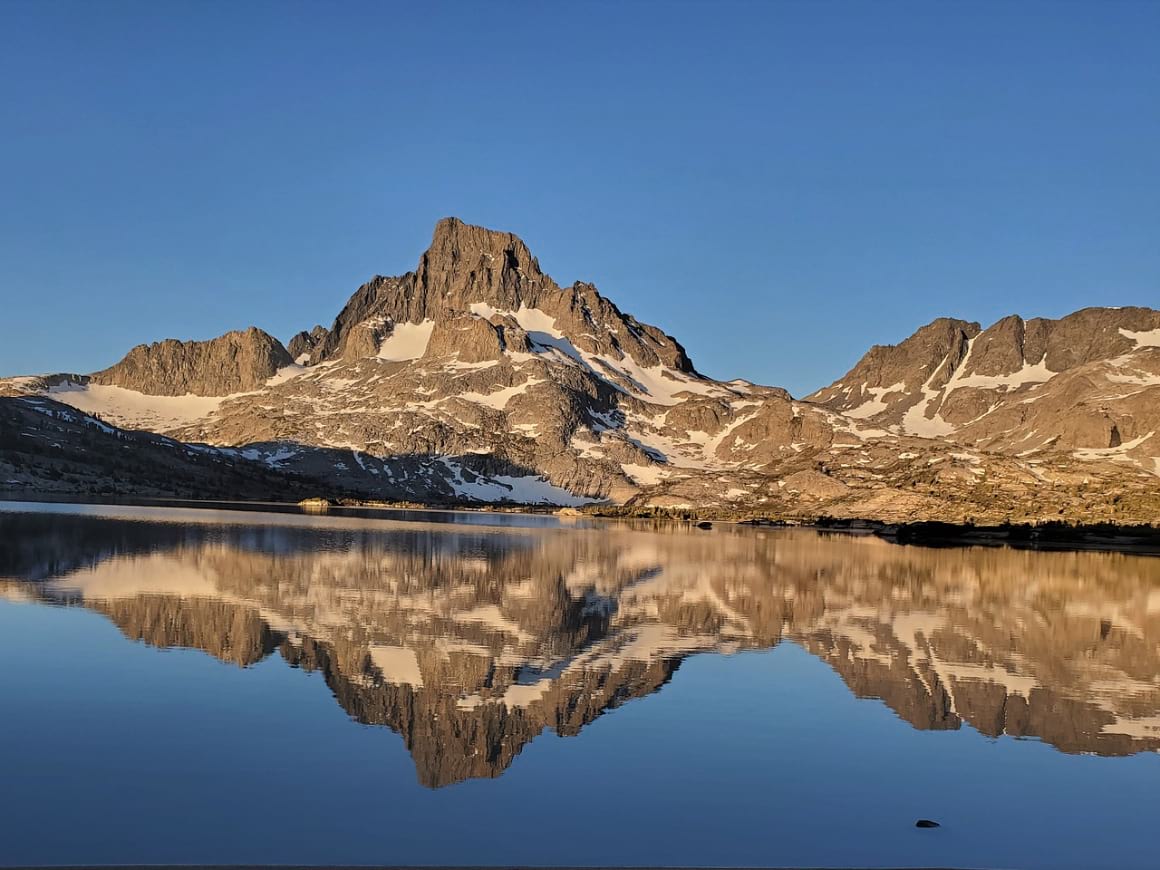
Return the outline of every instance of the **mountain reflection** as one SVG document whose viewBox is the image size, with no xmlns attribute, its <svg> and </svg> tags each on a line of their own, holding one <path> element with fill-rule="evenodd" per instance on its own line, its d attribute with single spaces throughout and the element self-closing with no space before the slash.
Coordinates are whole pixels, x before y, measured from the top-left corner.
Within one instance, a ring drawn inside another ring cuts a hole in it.
<svg viewBox="0 0 1160 870">
<path fill-rule="evenodd" d="M 1160 748 L 1160 559 L 1113 554 L 898 547 L 875 539 L 825 536 L 806 531 L 601 527 L 508 528 L 263 515 L 125 512 L 103 516 L 0 513 L 0 590 L 4 595 L 86 607 L 109 617 L 127 637 L 155 646 L 195 648 L 242 667 L 277 653 L 293 666 L 320 672 L 344 709 L 359 722 L 386 726 L 402 735 L 425 786 L 500 775 L 525 745 L 546 729 L 570 736 L 608 710 L 661 688 L 690 653 L 768 649 L 787 639 L 828 663 L 859 698 L 880 698 L 916 729 L 957 729 L 965 722 L 986 735 L 1035 736 L 1063 751 L 1121 755 Z M 179 522 L 145 521 L 147 517 L 177 516 Z"/>
</svg>

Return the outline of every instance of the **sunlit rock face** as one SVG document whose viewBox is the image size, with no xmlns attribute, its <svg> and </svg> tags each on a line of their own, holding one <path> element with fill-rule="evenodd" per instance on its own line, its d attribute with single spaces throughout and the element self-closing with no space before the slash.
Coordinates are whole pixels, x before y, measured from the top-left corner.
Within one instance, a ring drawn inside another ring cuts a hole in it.
<svg viewBox="0 0 1160 870">
<path fill-rule="evenodd" d="M 976 323 L 940 318 L 897 345 L 873 347 L 842 379 L 808 397 L 821 405 L 893 431 L 914 435 L 947 438 L 970 447 L 1042 461 L 1060 452 L 1082 459 L 1106 459 L 1157 471 L 1160 443 L 1160 310 L 1133 308 L 1087 308 L 1057 320 L 1008 316 L 984 330 Z"/>
<path fill-rule="evenodd" d="M 306 525 L 296 518 L 151 524 L 114 517 L 23 516 L 17 541 L 13 516 L 0 515 L 0 569 L 6 594 L 82 605 L 108 616 L 129 638 L 157 646 L 194 648 L 241 667 L 276 653 L 292 665 L 320 672 L 344 709 L 361 722 L 389 727 L 402 735 L 424 784 L 434 786 L 502 774 L 525 745 L 546 729 L 570 736 L 600 715 L 665 686 L 688 654 L 766 649 L 793 642 L 828 663 L 858 697 L 881 699 L 914 728 L 944 730 L 968 725 L 986 734 L 1037 737 L 1065 752 L 1117 755 L 1160 749 L 1160 560 L 1113 554 L 898 547 L 876 539 L 821 536 L 810 532 L 566 526 L 506 528 L 425 523 L 370 523 L 336 517 Z"/>
<path fill-rule="evenodd" d="M 679 340 L 623 311 L 590 283 L 557 284 L 518 236 L 444 218 L 412 270 L 393 277 L 375 276 L 356 290 L 331 324 L 295 334 L 288 349 L 257 327 L 201 342 L 164 341 L 134 348 L 121 362 L 96 374 L 5 378 L 0 387 L 0 442 L 14 441 L 27 455 L 11 467 L 0 454 L 0 486 L 65 491 L 57 473 L 43 474 L 61 434 L 23 425 L 34 412 L 58 416 L 72 407 L 85 427 L 142 430 L 213 448 L 219 461 L 310 477 L 321 489 L 386 500 L 577 505 L 596 500 L 647 508 L 786 516 L 1002 522 L 1065 518 L 1089 521 L 1152 521 L 1160 510 L 1160 312 L 1146 308 L 1086 309 L 1059 320 L 1006 318 L 984 330 L 980 324 L 941 317 L 896 346 L 873 348 L 842 380 L 799 401 L 781 388 L 703 376 Z M 114 487 L 118 476 L 107 471 L 97 487 Z M 154 475 L 149 492 L 165 488 L 165 475 Z M 16 403 L 19 419 L 3 411 Z"/>
<path fill-rule="evenodd" d="M 279 371 L 292 364 L 291 356 L 278 340 L 259 329 L 252 327 L 244 331 L 231 332 L 209 341 L 178 341 L 172 339 L 136 347 L 116 365 L 91 375 L 91 383 L 116 386 L 143 394 L 159 396 L 222 396 L 260 388 Z"/>
</svg>

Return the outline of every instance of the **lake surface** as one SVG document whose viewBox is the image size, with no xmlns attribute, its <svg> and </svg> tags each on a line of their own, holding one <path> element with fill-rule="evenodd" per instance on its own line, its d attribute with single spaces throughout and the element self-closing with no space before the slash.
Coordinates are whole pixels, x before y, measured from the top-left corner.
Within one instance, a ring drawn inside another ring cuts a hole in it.
<svg viewBox="0 0 1160 870">
<path fill-rule="evenodd" d="M 188 863 L 503 864 L 1156 868 L 1160 858 L 1160 559 L 1119 554 L 916 548 L 804 531 L 633 525 L 475 514 L 347 515 L 0 503 L 0 864 Z M 939 820 L 938 830 L 915 829 L 919 817 Z"/>
</svg>

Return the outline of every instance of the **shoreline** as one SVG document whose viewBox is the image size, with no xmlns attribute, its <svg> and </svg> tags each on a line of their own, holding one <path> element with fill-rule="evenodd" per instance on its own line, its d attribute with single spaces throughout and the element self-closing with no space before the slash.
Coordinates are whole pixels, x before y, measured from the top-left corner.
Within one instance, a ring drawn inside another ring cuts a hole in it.
<svg viewBox="0 0 1160 870">
<path fill-rule="evenodd" d="M 544 505 L 390 502 L 343 498 L 312 498 L 298 502 L 253 500 L 188 499 L 130 495 L 100 499 L 82 495 L 44 494 L 0 490 L 0 502 L 25 502 L 41 504 L 86 504 L 111 506 L 221 508 L 243 511 L 273 508 L 289 513 L 324 514 L 330 511 L 413 512 L 518 515 L 595 520 L 646 521 L 695 526 L 706 531 L 715 525 L 744 526 L 756 529 L 798 529 L 845 536 L 872 536 L 900 546 L 945 547 L 1003 547 L 1040 551 L 1081 551 L 1114 552 L 1136 555 L 1160 555 L 1160 526 L 1146 524 L 1072 523 L 1058 520 L 1036 523 L 971 524 L 929 520 L 895 523 L 875 519 L 818 517 L 725 516 L 696 510 L 596 505 L 575 508 Z"/>
</svg>

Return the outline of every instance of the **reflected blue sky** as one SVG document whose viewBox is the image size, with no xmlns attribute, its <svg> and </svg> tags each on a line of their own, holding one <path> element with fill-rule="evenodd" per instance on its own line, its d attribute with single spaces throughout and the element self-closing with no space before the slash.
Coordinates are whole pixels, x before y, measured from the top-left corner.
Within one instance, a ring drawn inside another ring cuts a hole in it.
<svg viewBox="0 0 1160 870">
<path fill-rule="evenodd" d="M 1153 860 L 1150 817 L 1160 795 L 1160 560 L 1123 554 L 900 547 L 872 538 L 721 526 L 707 532 L 685 527 L 474 516 L 344 515 L 4 503 L 0 510 L 0 696 L 3 700 L 0 864 L 157 863 L 900 865 L 1146 868 Z M 937 831 L 915 830 L 918 817 L 940 820 Z"/>
<path fill-rule="evenodd" d="M 243 670 L 193 650 L 160 650 L 126 640 L 104 617 L 82 609 L 0 603 L 0 697 L 4 697 L 0 814 L 6 821 L 2 863 L 215 862 L 820 865 L 911 864 L 1047 867 L 1154 867 L 1152 828 L 1160 784 L 1160 759 L 1153 752 L 1125 758 L 1066 755 L 1033 740 L 986 739 L 973 730 L 917 732 L 879 701 L 858 700 L 827 665 L 788 642 L 769 652 L 691 656 L 661 692 L 635 700 L 567 738 L 541 733 L 499 779 L 473 780 L 434 790 L 420 786 L 401 738 L 387 729 L 355 724 L 334 701 L 323 679 L 272 657 Z M 944 822 L 935 832 L 912 828 L 919 816 Z"/>
</svg>

